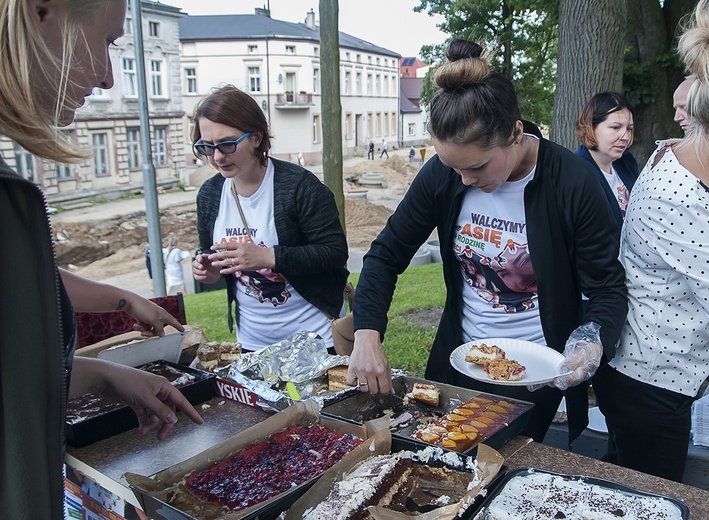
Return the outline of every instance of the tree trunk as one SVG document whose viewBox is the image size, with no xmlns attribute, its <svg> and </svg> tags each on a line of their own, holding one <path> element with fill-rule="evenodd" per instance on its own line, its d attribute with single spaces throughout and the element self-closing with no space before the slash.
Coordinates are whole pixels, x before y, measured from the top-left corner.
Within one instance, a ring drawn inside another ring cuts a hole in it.
<svg viewBox="0 0 709 520">
<path fill-rule="evenodd" d="M 319 0 L 320 26 L 320 53 L 322 94 L 321 98 L 323 175 L 325 183 L 334 194 L 339 213 L 342 226 L 345 230 L 345 214 L 343 184 L 342 133 L 342 111 L 340 97 L 339 21 L 338 23 L 339 9 L 338 0 Z"/>
<path fill-rule="evenodd" d="M 596 93 L 609 90 L 620 91 L 622 86 L 624 37 L 626 24 L 626 0 L 559 0 L 559 31 L 557 71 L 558 77 L 555 93 L 552 140 L 574 151 L 578 146 L 575 124 L 582 106 Z"/>
<path fill-rule="evenodd" d="M 631 149 L 641 169 L 656 147 L 655 140 L 671 137 L 682 137 L 682 132 L 678 124 L 674 122 L 673 93 L 676 88 L 683 80 L 683 71 L 678 61 L 673 63 L 677 43 L 678 23 L 682 16 L 692 11 L 696 0 L 667 0 L 662 8 L 658 2 L 648 2 L 644 0 L 627 0 L 629 13 L 634 13 L 628 17 L 626 40 L 628 52 L 625 59 L 630 63 L 645 64 L 651 68 L 647 80 L 655 90 L 653 99 L 635 104 L 635 142 Z M 664 53 L 666 58 L 660 61 L 657 59 Z M 633 89 L 644 87 L 637 84 Z"/>
</svg>

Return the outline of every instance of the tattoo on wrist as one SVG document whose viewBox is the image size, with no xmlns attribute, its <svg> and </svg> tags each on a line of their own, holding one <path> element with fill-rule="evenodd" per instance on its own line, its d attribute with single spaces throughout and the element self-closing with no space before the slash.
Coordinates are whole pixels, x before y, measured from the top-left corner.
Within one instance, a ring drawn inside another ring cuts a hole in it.
<svg viewBox="0 0 709 520">
<path fill-rule="evenodd" d="M 118 303 L 117 310 L 122 310 L 126 307 L 127 303 L 127 300 L 125 299 L 120 299 Z"/>
</svg>

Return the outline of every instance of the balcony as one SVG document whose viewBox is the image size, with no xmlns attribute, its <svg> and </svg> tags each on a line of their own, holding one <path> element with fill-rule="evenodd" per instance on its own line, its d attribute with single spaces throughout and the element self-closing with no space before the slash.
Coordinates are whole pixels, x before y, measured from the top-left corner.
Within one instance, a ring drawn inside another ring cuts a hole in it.
<svg viewBox="0 0 709 520">
<path fill-rule="evenodd" d="M 302 92 L 298 93 L 290 92 L 279 94 L 277 96 L 275 107 L 278 109 L 303 110 L 313 106 L 313 102 L 312 100 L 313 94 Z"/>
</svg>

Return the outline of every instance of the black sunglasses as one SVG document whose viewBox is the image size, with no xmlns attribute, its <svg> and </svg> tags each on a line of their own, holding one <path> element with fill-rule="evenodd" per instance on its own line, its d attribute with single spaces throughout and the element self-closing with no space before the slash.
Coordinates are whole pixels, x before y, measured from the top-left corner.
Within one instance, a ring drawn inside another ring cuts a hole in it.
<svg viewBox="0 0 709 520">
<path fill-rule="evenodd" d="M 225 155 L 233 154 L 236 150 L 238 144 L 247 138 L 251 132 L 247 132 L 237 139 L 232 141 L 224 141 L 214 144 L 204 143 L 200 138 L 194 145 L 195 150 L 200 154 L 206 156 L 213 156 L 216 148 L 221 153 Z"/>
</svg>

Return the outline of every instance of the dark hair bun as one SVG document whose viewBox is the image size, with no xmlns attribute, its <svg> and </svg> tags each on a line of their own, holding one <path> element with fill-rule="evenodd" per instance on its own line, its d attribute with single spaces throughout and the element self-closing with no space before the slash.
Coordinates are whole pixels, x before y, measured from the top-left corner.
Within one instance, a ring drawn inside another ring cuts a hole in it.
<svg viewBox="0 0 709 520">
<path fill-rule="evenodd" d="M 448 61 L 453 62 L 467 58 L 481 58 L 483 51 L 483 47 L 476 43 L 468 40 L 458 39 L 454 39 L 449 44 L 446 50 L 446 57 Z"/>
</svg>

